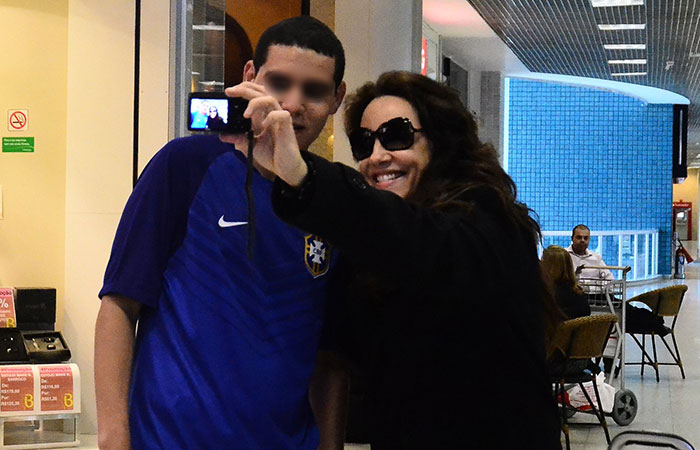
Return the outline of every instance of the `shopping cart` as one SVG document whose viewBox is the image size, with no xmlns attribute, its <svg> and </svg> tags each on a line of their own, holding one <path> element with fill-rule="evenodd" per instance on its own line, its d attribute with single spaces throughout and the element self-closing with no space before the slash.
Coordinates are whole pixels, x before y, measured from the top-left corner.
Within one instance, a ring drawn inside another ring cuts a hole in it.
<svg viewBox="0 0 700 450">
<path fill-rule="evenodd" d="M 618 387 L 616 391 L 612 412 L 604 414 L 612 417 L 617 424 L 623 426 L 631 424 L 637 413 L 638 405 L 637 398 L 631 390 L 625 389 L 625 347 L 626 313 L 625 303 L 626 297 L 626 275 L 632 269 L 628 266 L 585 266 L 586 269 L 606 269 L 614 273 L 619 272 L 619 279 L 579 278 L 579 283 L 588 299 L 592 314 L 601 313 L 613 313 L 618 316 L 618 320 L 610 337 L 604 355 L 612 355 L 612 362 L 611 369 L 606 376 L 606 383 L 613 385 L 613 378 L 618 379 Z"/>
<path fill-rule="evenodd" d="M 682 450 L 694 450 L 694 447 L 685 439 L 677 435 L 663 432 L 653 431 L 625 431 L 617 435 L 610 443 L 608 450 L 618 450 L 630 447 L 634 449 L 647 448 L 660 448 Z"/>
</svg>

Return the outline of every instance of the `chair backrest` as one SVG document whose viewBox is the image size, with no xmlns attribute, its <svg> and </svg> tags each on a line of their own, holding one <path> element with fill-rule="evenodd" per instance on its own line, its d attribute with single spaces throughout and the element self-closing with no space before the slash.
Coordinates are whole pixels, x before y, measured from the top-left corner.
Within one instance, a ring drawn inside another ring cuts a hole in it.
<svg viewBox="0 0 700 450">
<path fill-rule="evenodd" d="M 628 302 L 638 301 L 647 305 L 656 315 L 663 316 L 677 316 L 680 309 L 684 295 L 688 288 L 686 285 L 674 285 L 657 289 L 640 294 L 629 299 Z"/>
<path fill-rule="evenodd" d="M 639 294 L 628 299 L 626 303 L 635 302 L 639 302 L 643 303 L 649 307 L 652 311 L 658 307 L 660 296 L 661 289 L 655 289 L 650 291 Z"/>
<path fill-rule="evenodd" d="M 560 352 L 567 359 L 587 359 L 601 357 L 612 327 L 617 320 L 616 314 L 600 314 L 598 315 L 580 317 L 563 322 L 557 330 L 553 339 L 552 347 Z"/>
<path fill-rule="evenodd" d="M 665 287 L 660 289 L 660 298 L 658 310 L 655 312 L 659 315 L 664 316 L 674 316 L 678 315 L 685 293 L 689 288 L 685 285 L 676 285 Z"/>
</svg>

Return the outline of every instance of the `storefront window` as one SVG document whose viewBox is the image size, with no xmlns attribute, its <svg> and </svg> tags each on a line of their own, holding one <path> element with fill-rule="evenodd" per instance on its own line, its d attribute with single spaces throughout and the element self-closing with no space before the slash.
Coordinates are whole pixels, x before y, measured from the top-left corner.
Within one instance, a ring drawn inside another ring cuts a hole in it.
<svg viewBox="0 0 700 450">
<path fill-rule="evenodd" d="M 224 87 L 224 57 L 226 0 L 178 0 L 173 3 L 173 57 L 172 96 L 171 121 L 175 138 L 188 134 L 186 126 L 187 96 L 189 92 L 200 91 L 221 91 Z"/>
</svg>

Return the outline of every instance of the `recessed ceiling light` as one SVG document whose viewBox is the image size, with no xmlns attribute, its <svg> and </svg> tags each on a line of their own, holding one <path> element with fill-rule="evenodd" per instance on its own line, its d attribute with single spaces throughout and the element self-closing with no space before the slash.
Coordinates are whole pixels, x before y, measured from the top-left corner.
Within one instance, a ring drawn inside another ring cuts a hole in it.
<svg viewBox="0 0 700 450">
<path fill-rule="evenodd" d="M 592 7 L 603 7 L 624 6 L 644 6 L 644 0 L 591 0 Z"/>
<path fill-rule="evenodd" d="M 646 24 L 599 24 L 598 26 L 601 31 L 629 30 L 643 30 L 646 28 Z"/>
<path fill-rule="evenodd" d="M 609 60 L 608 63 L 611 64 L 618 64 L 635 65 L 639 65 L 646 64 L 648 60 L 644 59 L 626 59 L 622 60 Z"/>
<path fill-rule="evenodd" d="M 608 50 L 645 50 L 646 48 L 646 44 L 606 44 L 605 43 L 604 48 Z"/>
<path fill-rule="evenodd" d="M 614 77 L 631 76 L 646 76 L 647 74 L 647 72 L 630 72 L 626 73 L 614 73 L 610 74 Z"/>
</svg>

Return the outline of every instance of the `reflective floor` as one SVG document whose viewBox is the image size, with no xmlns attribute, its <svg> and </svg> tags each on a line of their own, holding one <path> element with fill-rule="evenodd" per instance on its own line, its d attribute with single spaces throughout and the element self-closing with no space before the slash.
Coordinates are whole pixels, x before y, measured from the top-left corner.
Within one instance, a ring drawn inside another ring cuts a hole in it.
<svg viewBox="0 0 700 450">
<path fill-rule="evenodd" d="M 640 377 L 640 366 L 628 366 L 625 371 L 625 387 L 633 391 L 637 398 L 639 405 L 637 415 L 633 422 L 626 426 L 619 426 L 610 418 L 606 419 L 612 437 L 624 430 L 655 430 L 673 433 L 685 438 L 695 446 L 700 446 L 700 424 L 697 418 L 700 411 L 700 332 L 699 280 L 700 265 L 696 263 L 687 266 L 686 280 L 664 280 L 640 286 L 635 286 L 628 289 L 627 298 L 658 287 L 674 284 L 686 284 L 688 288 L 676 326 L 676 335 L 687 379 L 682 379 L 679 368 L 675 366 L 660 366 L 660 382 L 656 382 L 653 368 L 646 367 L 644 377 Z M 607 448 L 603 431 L 593 415 L 577 414 L 572 418 L 571 437 L 571 449 L 594 450 Z M 626 341 L 627 361 L 641 361 L 640 351 L 629 337 Z M 665 348 L 659 343 L 657 350 L 661 361 L 672 361 Z"/>
</svg>

